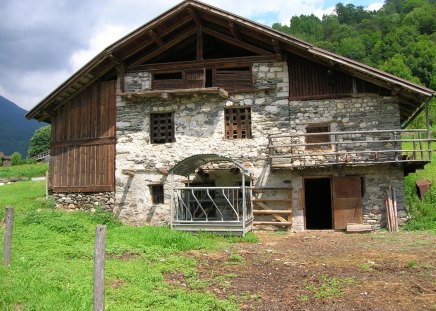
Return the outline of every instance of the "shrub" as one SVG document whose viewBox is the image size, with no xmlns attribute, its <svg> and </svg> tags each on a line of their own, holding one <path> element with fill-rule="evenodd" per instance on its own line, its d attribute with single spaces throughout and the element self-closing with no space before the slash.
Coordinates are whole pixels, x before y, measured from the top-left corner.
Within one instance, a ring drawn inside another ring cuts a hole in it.
<svg viewBox="0 0 436 311">
<path fill-rule="evenodd" d="M 14 152 L 11 156 L 11 165 L 19 165 L 23 164 L 23 162 L 21 154 L 18 152 Z"/>
</svg>

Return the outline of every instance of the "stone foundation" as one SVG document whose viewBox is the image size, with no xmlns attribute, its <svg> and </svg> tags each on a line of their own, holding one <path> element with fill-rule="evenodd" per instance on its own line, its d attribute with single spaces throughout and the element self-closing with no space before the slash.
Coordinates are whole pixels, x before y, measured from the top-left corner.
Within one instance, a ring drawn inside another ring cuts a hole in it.
<svg viewBox="0 0 436 311">
<path fill-rule="evenodd" d="M 71 210 L 89 210 L 97 207 L 107 211 L 113 212 L 115 205 L 115 192 L 105 192 L 103 193 L 53 193 L 52 196 L 55 199 L 56 207 Z"/>
</svg>

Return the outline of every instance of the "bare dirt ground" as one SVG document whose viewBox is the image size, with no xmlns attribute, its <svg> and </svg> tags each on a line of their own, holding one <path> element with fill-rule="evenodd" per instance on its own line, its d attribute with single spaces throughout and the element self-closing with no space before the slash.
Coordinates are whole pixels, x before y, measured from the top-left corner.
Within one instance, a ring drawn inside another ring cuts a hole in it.
<svg viewBox="0 0 436 311">
<path fill-rule="evenodd" d="M 226 250 L 217 252 L 191 252 L 188 256 L 193 256 L 198 262 L 199 279 L 202 285 L 195 290 L 209 291 L 221 298 L 233 299 L 240 304 L 242 310 L 408 310 L 436 310 L 436 235 L 426 233 L 406 232 L 396 233 L 380 232 L 368 234 L 349 234 L 337 232 L 317 232 L 299 233 L 256 233 L 260 240 L 258 243 L 239 243 Z M 174 285 L 185 281 L 178 275 L 167 275 L 167 280 Z"/>
</svg>

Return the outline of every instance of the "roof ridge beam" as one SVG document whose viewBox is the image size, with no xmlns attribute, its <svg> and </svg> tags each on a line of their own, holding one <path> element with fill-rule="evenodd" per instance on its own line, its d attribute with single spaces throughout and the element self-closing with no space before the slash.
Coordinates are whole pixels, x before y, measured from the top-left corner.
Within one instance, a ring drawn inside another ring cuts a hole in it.
<svg viewBox="0 0 436 311">
<path fill-rule="evenodd" d="M 189 13 L 197 27 L 200 27 L 202 24 L 201 19 L 196 11 L 191 6 L 188 10 Z"/>
</svg>

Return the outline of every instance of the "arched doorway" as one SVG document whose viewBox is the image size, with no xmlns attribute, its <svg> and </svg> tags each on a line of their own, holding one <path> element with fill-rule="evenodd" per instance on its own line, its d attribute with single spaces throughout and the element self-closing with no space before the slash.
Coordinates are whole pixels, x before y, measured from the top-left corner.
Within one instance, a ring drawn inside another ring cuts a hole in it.
<svg viewBox="0 0 436 311">
<path fill-rule="evenodd" d="M 214 154 L 199 154 L 187 158 L 177 163 L 169 172 L 171 180 L 172 195 L 171 204 L 171 225 L 173 229 L 184 231 L 205 231 L 237 235 L 243 235 L 252 229 L 253 215 L 251 200 L 252 183 L 250 174 L 242 164 L 230 158 Z M 183 182 L 179 181 L 175 184 L 175 175 L 182 176 L 186 178 Z M 234 177 L 225 179 L 225 175 Z M 215 179 L 210 177 L 215 175 Z"/>
</svg>

